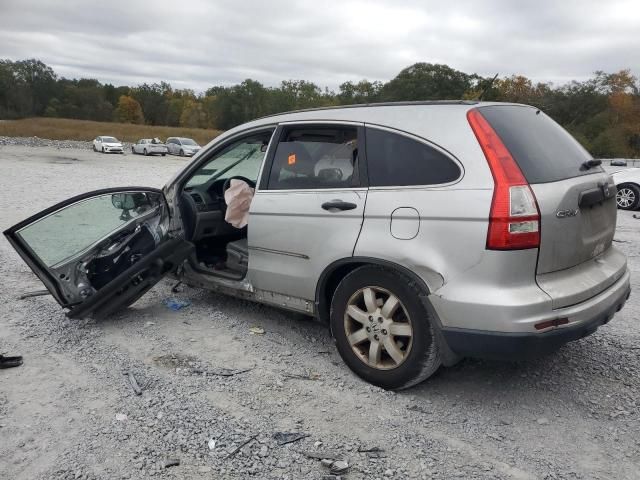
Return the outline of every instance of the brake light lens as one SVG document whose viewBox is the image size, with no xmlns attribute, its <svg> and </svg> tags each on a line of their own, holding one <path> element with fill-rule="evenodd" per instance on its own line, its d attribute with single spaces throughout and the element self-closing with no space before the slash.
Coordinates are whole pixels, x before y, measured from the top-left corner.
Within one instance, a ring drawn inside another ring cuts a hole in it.
<svg viewBox="0 0 640 480">
<path fill-rule="evenodd" d="M 472 109 L 467 114 L 467 118 L 488 162 L 495 184 L 489 219 L 489 227 L 487 237 L 486 248 L 493 250 L 510 250 L 538 248 L 540 244 L 540 214 L 534 194 L 517 164 L 500 138 L 478 109 Z"/>
</svg>

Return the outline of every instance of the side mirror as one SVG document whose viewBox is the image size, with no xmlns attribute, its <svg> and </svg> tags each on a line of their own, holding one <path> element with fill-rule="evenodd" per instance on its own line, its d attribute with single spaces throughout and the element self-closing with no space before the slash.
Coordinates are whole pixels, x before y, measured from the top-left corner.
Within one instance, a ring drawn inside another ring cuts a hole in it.
<svg viewBox="0 0 640 480">
<path fill-rule="evenodd" d="M 116 193 L 111 196 L 111 201 L 113 206 L 118 209 L 126 211 L 132 210 L 138 208 L 143 205 L 148 204 L 148 201 L 144 193 Z"/>
</svg>

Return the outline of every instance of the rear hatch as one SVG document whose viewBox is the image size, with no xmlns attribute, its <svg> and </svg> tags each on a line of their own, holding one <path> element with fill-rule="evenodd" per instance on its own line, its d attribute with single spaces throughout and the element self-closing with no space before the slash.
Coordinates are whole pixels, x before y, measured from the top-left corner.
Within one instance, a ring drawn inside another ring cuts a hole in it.
<svg viewBox="0 0 640 480">
<path fill-rule="evenodd" d="M 615 198 L 616 189 L 609 175 L 599 165 L 589 166 L 585 163 L 593 158 L 570 134 L 541 111 L 533 107 L 509 105 L 495 105 L 480 108 L 481 113 L 491 125 L 511 154 L 534 192 L 540 212 L 540 244 L 536 276 L 539 286 L 552 297 L 554 309 L 582 302 L 604 290 L 614 283 L 626 271 L 626 258 L 610 251 L 616 226 L 617 208 Z"/>
</svg>

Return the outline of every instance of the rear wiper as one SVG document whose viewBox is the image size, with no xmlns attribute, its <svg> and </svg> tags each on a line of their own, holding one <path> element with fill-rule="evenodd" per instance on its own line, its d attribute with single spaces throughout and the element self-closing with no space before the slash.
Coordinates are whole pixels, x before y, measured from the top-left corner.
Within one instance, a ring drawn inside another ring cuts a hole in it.
<svg viewBox="0 0 640 480">
<path fill-rule="evenodd" d="M 600 159 L 591 159 L 582 163 L 582 168 L 586 170 L 587 170 L 594 167 L 599 166 L 603 163 Z"/>
</svg>

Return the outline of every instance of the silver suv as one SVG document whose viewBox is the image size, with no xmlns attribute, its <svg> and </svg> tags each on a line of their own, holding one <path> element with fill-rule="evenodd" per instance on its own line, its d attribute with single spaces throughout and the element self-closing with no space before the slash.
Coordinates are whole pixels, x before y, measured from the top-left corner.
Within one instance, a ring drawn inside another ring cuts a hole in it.
<svg viewBox="0 0 640 480">
<path fill-rule="evenodd" d="M 91 315 L 100 318 L 135 301 L 167 274 L 196 286 L 315 316 L 329 323 L 341 357 L 358 376 L 385 388 L 404 388 L 422 381 L 442 365 L 451 365 L 463 356 L 522 358 L 554 350 L 567 342 L 589 335 L 622 308 L 631 291 L 625 256 L 612 245 L 616 222 L 616 189 L 609 175 L 569 134 L 538 109 L 522 105 L 457 101 L 384 104 L 303 111 L 267 117 L 236 127 L 212 141 L 161 190 L 139 187 L 111 188 L 80 195 L 52 207 L 7 230 L 5 235 L 72 319 Z M 225 220 L 225 193 L 238 179 L 255 189 L 246 226 L 238 229 Z"/>
</svg>

